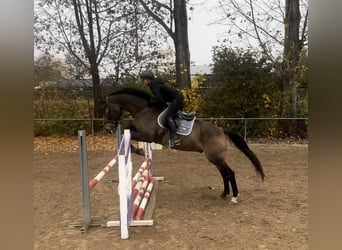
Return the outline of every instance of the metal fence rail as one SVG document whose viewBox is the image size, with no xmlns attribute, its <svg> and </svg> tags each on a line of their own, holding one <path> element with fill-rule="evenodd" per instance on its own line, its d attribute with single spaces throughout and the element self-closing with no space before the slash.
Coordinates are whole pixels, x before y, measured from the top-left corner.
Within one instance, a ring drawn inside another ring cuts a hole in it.
<svg viewBox="0 0 342 250">
<path fill-rule="evenodd" d="M 247 125 L 248 121 L 267 120 L 271 121 L 272 120 L 276 121 L 279 120 L 299 120 L 308 121 L 308 118 L 268 118 L 264 117 L 266 118 L 197 118 L 200 120 L 206 120 L 211 121 L 216 120 L 220 120 L 224 121 L 225 120 L 238 121 L 242 121 L 244 125 L 244 138 L 246 141 L 247 137 Z"/>
<path fill-rule="evenodd" d="M 244 136 L 243 134 L 245 141 L 247 138 L 247 126 L 249 121 L 254 121 L 263 120 L 267 121 L 292 120 L 301 120 L 307 122 L 309 118 L 302 117 L 304 118 L 282 118 L 284 117 L 276 118 L 269 118 L 265 117 L 261 118 L 237 118 L 239 117 L 233 118 L 225 118 L 219 117 L 221 118 L 213 117 L 199 117 L 198 120 L 204 120 L 213 122 L 214 121 L 239 121 L 243 122 L 244 132 Z M 101 122 L 105 123 L 103 118 L 37 118 L 33 120 L 35 121 L 33 122 L 49 121 L 53 122 L 68 121 L 78 121 L 89 122 L 91 127 L 91 134 L 94 135 L 94 122 Z M 130 121 L 133 119 L 122 119 L 122 121 Z"/>
</svg>

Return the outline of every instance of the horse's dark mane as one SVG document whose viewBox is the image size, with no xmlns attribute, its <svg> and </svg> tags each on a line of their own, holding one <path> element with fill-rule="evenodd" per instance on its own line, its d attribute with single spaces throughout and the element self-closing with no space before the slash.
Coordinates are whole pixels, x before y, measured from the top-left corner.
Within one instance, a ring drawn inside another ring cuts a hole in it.
<svg viewBox="0 0 342 250">
<path fill-rule="evenodd" d="M 124 94 L 133 95 L 141 98 L 144 99 L 149 102 L 151 99 L 151 95 L 147 93 L 146 92 L 136 88 L 125 87 L 117 91 L 110 94 L 108 95 L 111 96 L 111 95 Z"/>
<path fill-rule="evenodd" d="M 155 100 L 152 102 L 151 103 L 152 97 L 152 96 L 146 92 L 136 88 L 126 87 L 119 90 L 108 95 L 109 96 L 121 94 L 126 94 L 131 95 L 142 98 L 143 99 L 147 101 L 149 106 L 151 106 L 155 107 L 159 109 L 163 109 L 166 108 L 167 104 L 164 102 L 160 100 Z"/>
</svg>

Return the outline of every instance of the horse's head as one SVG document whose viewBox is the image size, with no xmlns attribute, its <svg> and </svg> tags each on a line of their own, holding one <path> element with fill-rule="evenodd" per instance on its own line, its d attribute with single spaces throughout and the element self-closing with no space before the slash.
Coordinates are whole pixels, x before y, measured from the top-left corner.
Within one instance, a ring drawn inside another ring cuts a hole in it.
<svg viewBox="0 0 342 250">
<path fill-rule="evenodd" d="M 133 88 L 123 88 L 119 90 L 106 96 L 106 108 L 104 117 L 107 130 L 111 133 L 115 132 L 119 121 L 122 117 L 123 111 L 130 113 L 134 117 L 138 113 L 145 109 L 146 107 L 155 112 L 161 111 L 163 104 L 166 108 L 166 104 L 161 102 L 157 100 L 151 102 L 151 95 L 141 90 Z"/>
<path fill-rule="evenodd" d="M 108 132 L 113 134 L 115 133 L 119 122 L 122 115 L 122 110 L 119 105 L 108 104 L 107 105 L 104 116 L 105 127 Z"/>
</svg>

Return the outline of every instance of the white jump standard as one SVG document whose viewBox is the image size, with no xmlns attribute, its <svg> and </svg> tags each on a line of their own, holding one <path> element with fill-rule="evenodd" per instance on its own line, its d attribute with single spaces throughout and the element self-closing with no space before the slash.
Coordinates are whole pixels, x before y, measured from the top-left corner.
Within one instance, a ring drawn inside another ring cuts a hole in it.
<svg viewBox="0 0 342 250">
<path fill-rule="evenodd" d="M 106 224 L 107 227 L 114 226 L 120 226 L 121 230 L 121 239 L 129 239 L 129 234 L 128 230 L 129 226 L 153 226 L 153 219 L 145 220 L 140 220 L 142 216 L 138 216 L 136 220 L 134 220 L 135 216 L 133 209 L 133 194 L 132 189 L 139 183 L 141 183 L 141 179 L 143 179 L 143 183 L 139 189 L 139 193 L 144 194 L 144 198 L 150 196 L 145 193 L 151 192 L 146 190 L 147 185 L 149 184 L 150 180 L 153 180 L 149 173 L 150 165 L 150 159 L 146 158 L 142 165 L 140 167 L 137 173 L 132 180 L 132 172 L 131 149 L 130 144 L 131 146 L 130 134 L 129 130 L 125 130 L 123 136 L 118 154 L 119 172 L 119 190 L 118 188 L 120 199 L 120 221 L 108 221 Z M 138 204 L 139 207 L 137 213 L 143 213 L 146 205 L 148 201 L 144 200 Z"/>
</svg>

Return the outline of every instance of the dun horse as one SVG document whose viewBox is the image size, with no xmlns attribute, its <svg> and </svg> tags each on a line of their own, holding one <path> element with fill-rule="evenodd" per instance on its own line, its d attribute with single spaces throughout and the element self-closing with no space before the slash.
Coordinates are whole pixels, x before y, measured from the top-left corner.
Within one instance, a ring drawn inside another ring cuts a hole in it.
<svg viewBox="0 0 342 250">
<path fill-rule="evenodd" d="M 237 148 L 245 154 L 253 164 L 257 173 L 263 180 L 265 176 L 260 162 L 256 155 L 252 152 L 242 137 L 236 133 L 231 131 L 224 131 L 207 121 L 195 120 L 191 133 L 187 136 L 180 135 L 181 140 L 181 144 L 173 148 L 177 150 L 200 152 L 205 154 L 208 160 L 216 166 L 223 179 L 224 189 L 220 197 L 225 198 L 230 192 L 229 182 L 231 186 L 233 195 L 232 201 L 237 202 L 238 190 L 234 171 L 226 164 L 225 157 L 228 147 L 228 137 Z M 146 142 L 153 142 L 167 146 L 169 137 L 167 131 L 159 126 L 157 120 L 158 115 L 167 107 L 167 105 L 152 99 L 150 95 L 143 91 L 132 88 L 125 88 L 106 96 L 106 107 L 105 118 L 107 129 L 114 133 L 124 111 L 128 112 L 133 116 L 133 120 L 129 127 L 131 130 L 131 139 Z"/>
</svg>

